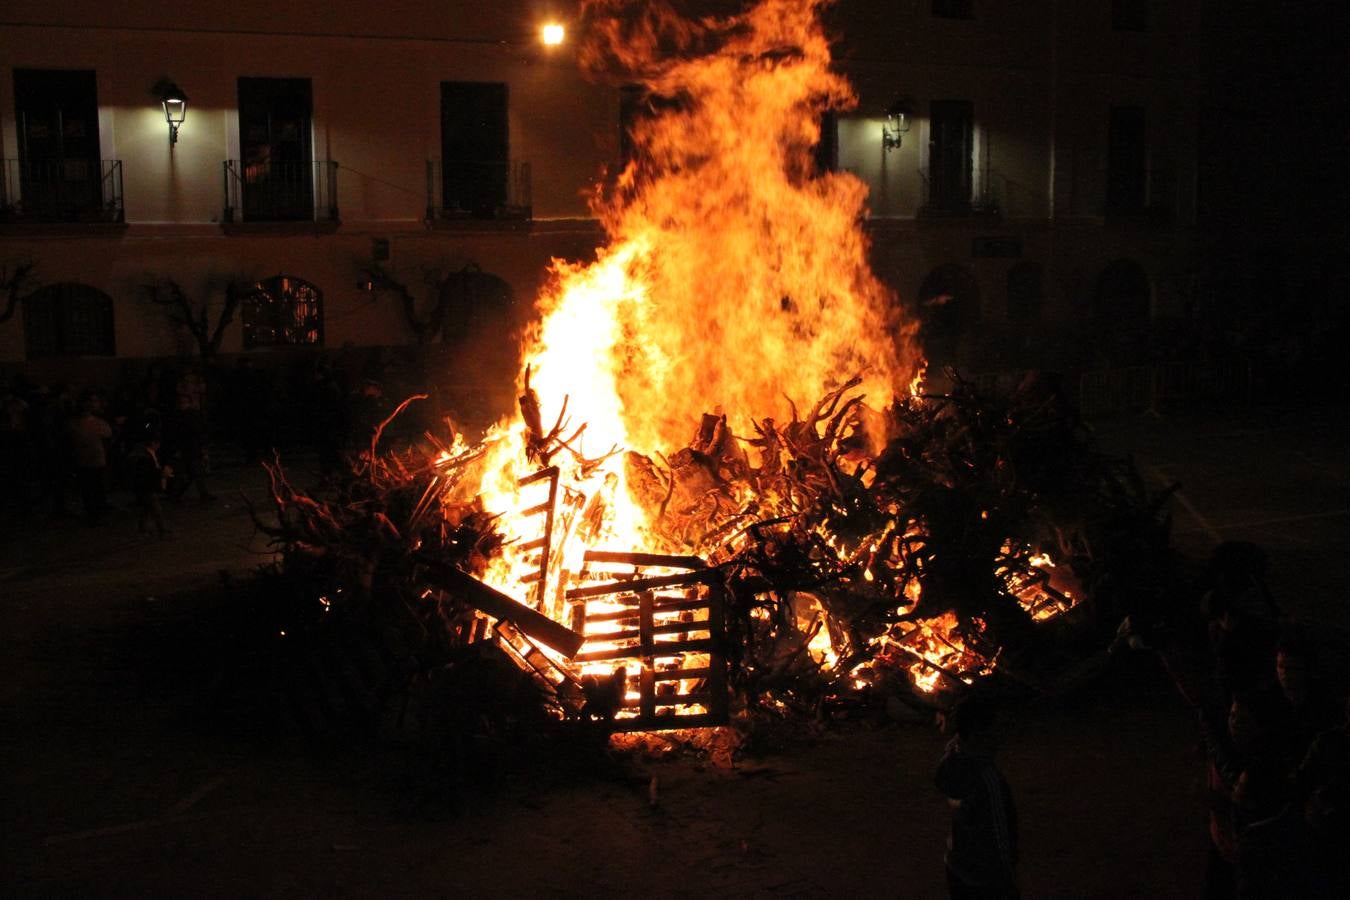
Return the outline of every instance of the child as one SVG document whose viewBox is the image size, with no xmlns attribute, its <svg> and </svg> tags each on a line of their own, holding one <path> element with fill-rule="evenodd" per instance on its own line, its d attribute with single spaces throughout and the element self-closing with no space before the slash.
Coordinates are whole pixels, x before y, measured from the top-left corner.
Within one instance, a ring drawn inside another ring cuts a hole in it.
<svg viewBox="0 0 1350 900">
<path fill-rule="evenodd" d="M 131 467 L 131 485 L 137 504 L 140 508 L 139 531 L 143 534 L 148 533 L 148 524 L 153 520 L 159 536 L 163 537 L 173 532 L 165 524 L 159 495 L 164 489 L 166 481 L 171 476 L 171 470 L 166 466 L 161 466 L 157 456 L 160 446 L 160 438 L 152 432 L 133 448 L 127 457 Z"/>
</svg>

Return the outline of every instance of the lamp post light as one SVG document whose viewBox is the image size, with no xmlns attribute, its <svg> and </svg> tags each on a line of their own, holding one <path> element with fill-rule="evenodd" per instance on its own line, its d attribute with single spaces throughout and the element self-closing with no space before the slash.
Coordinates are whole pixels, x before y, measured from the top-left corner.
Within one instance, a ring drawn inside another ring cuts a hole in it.
<svg viewBox="0 0 1350 900">
<path fill-rule="evenodd" d="M 912 117 L 911 106 L 907 100 L 900 99 L 895 101 L 887 108 L 882 130 L 882 141 L 884 149 L 888 152 L 901 146 L 903 137 L 910 129 Z"/>
<path fill-rule="evenodd" d="M 174 82 L 167 80 L 161 83 L 159 93 L 166 120 L 169 126 L 169 141 L 172 146 L 177 142 L 179 128 L 185 119 L 188 97 Z"/>
<path fill-rule="evenodd" d="M 565 39 L 565 28 L 562 24 L 555 22 L 549 22 L 543 26 L 540 33 L 542 42 L 545 46 L 554 47 L 561 45 Z"/>
</svg>

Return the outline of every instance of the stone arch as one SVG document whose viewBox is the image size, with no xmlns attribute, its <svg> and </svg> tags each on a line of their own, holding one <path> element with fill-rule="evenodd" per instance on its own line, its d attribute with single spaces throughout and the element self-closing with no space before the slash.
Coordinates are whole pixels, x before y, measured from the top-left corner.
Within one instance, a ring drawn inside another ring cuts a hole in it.
<svg viewBox="0 0 1350 900">
<path fill-rule="evenodd" d="M 968 267 L 957 263 L 946 263 L 931 270 L 921 283 L 918 293 L 920 322 L 920 341 L 930 360 L 941 364 L 954 362 L 956 347 L 961 337 L 979 317 L 980 293 L 977 279 Z"/>
<path fill-rule="evenodd" d="M 1097 279 L 1092 310 L 1094 319 L 1103 325 L 1118 326 L 1141 325 L 1149 321 L 1152 304 L 1152 287 L 1145 269 L 1135 260 L 1123 258 L 1112 262 L 1103 269 Z"/>
<path fill-rule="evenodd" d="M 1032 261 L 1023 261 L 1015 264 L 1008 270 L 1006 278 L 1006 313 L 1008 321 L 1021 324 L 1038 322 L 1041 318 L 1044 296 L 1044 268 L 1040 263 Z"/>
<path fill-rule="evenodd" d="M 23 299 L 25 341 L 27 359 L 73 356 L 116 356 L 116 349 L 113 299 L 101 290 L 85 284 L 74 282 L 61 282 L 39 288 Z"/>
<path fill-rule="evenodd" d="M 291 275 L 278 275 L 255 283 L 245 296 L 241 306 L 244 349 L 279 346 L 322 346 L 324 341 L 323 299 L 321 289 L 306 280 Z"/>
</svg>

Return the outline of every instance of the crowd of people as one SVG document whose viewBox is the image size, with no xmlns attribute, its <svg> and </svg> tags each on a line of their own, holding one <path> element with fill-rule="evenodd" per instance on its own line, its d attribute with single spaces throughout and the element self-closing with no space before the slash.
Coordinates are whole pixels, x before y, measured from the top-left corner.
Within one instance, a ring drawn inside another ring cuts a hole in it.
<svg viewBox="0 0 1350 900">
<path fill-rule="evenodd" d="M 1209 818 L 1209 856 L 1205 880 L 1207 897 L 1298 898 L 1350 896 L 1350 711 L 1341 674 L 1327 657 L 1333 647 L 1305 624 L 1283 616 L 1267 585 L 1265 552 L 1251 543 L 1231 542 L 1218 546 L 1209 564 L 1202 604 L 1204 627 L 1189 637 L 1178 629 L 1161 640 L 1149 640 L 1182 696 L 1195 712 L 1204 751 L 1204 775 Z"/>
<path fill-rule="evenodd" d="M 1204 883 L 1204 897 L 1274 900 L 1350 897 L 1350 699 L 1346 694 L 1343 648 L 1282 613 L 1266 585 L 1266 554 L 1253 544 L 1229 541 L 1216 548 L 1201 584 L 1200 616 L 1143 627 L 1126 619 L 1117 643 L 1156 654 L 1181 695 L 1197 715 L 1210 843 Z M 935 774 L 935 785 L 953 807 L 945 864 L 951 897 L 1001 900 L 1017 897 L 1017 815 L 1012 793 L 996 763 L 995 707 L 976 694 L 939 716 L 939 727 L 950 739 Z"/>
<path fill-rule="evenodd" d="M 0 384 L 0 509 L 13 521 L 26 522 L 81 516 L 90 525 L 102 524 L 109 516 L 109 491 L 129 493 L 140 513 L 140 530 L 165 536 L 172 532 L 162 502 L 211 504 L 216 498 L 210 487 L 213 448 L 223 447 L 249 465 L 269 458 L 275 448 L 302 448 L 317 455 L 320 470 L 327 474 L 340 465 L 343 454 L 389 412 L 381 384 L 376 377 L 352 378 L 348 371 L 322 355 L 290 371 L 256 365 L 248 356 L 240 356 L 233 365 L 207 370 L 199 364 L 155 363 L 112 386 L 73 388 L 67 384 L 40 384 L 20 374 Z"/>
</svg>

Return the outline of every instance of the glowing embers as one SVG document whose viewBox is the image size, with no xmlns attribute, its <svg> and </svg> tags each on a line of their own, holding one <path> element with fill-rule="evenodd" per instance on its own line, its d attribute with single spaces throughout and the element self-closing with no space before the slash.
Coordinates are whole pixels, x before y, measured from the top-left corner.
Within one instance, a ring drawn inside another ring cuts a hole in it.
<svg viewBox="0 0 1350 900">
<path fill-rule="evenodd" d="M 915 688 L 922 693 L 932 693 L 937 690 L 963 687 L 992 672 L 998 657 L 988 658 L 968 646 L 961 634 L 956 615 L 949 611 L 937 618 L 898 623 L 883 640 L 886 656 L 897 652 L 910 660 L 907 664 L 903 658 L 895 660 L 907 668 Z"/>
<path fill-rule="evenodd" d="M 719 573 L 695 557 L 589 551 L 579 581 L 594 581 L 566 591 L 574 630 L 581 632 L 586 641 L 571 663 L 579 668 L 583 682 L 592 679 L 612 682 L 614 727 L 620 731 L 642 731 L 722 725 L 728 720 L 728 695 L 724 637 L 724 590 Z"/>
</svg>

